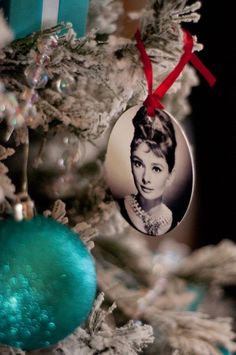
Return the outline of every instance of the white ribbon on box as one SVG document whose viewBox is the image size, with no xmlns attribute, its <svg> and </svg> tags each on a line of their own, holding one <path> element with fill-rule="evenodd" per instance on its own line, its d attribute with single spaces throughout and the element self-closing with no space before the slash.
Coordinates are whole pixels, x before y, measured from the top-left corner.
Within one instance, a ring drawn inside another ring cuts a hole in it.
<svg viewBox="0 0 236 355">
<path fill-rule="evenodd" d="M 44 29 L 52 27 L 56 25 L 58 21 L 59 4 L 60 0 L 43 0 L 43 4 L 42 17 L 41 29 Z M 71 0 L 67 0 L 69 1 Z"/>
</svg>

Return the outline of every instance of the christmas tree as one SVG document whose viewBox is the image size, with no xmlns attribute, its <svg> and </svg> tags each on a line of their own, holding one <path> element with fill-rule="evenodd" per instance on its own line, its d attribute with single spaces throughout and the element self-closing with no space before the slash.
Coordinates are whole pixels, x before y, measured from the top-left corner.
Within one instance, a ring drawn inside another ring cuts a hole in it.
<svg viewBox="0 0 236 355">
<path fill-rule="evenodd" d="M 178 63 L 183 53 L 184 33 L 182 27 L 185 23 L 198 22 L 201 2 L 187 4 L 187 0 L 150 0 L 130 13 L 119 0 L 95 0 L 90 3 L 86 36 L 78 39 L 71 23 L 62 23 L 14 41 L 12 33 L 2 15 L 0 21 L 0 71 L 0 117 L 1 121 L 0 168 L 0 237 L 2 251 L 0 255 L 0 307 L 2 311 L 0 323 L 1 354 L 138 354 L 231 354 L 236 348 L 233 320 L 235 304 L 231 298 L 226 299 L 225 290 L 235 284 L 236 268 L 236 245 L 227 239 L 216 246 L 207 246 L 193 252 L 187 245 L 175 241 L 172 234 L 151 239 L 130 226 L 122 216 L 105 180 L 105 160 L 109 138 L 116 123 L 123 113 L 137 104 L 142 105 L 147 95 L 147 85 L 140 56 L 133 33 L 129 33 L 121 26 L 124 19 L 135 20 L 140 29 L 141 39 L 152 62 L 154 87 L 158 87 Z M 193 66 L 187 65 L 163 98 L 162 105 L 183 125 L 191 111 L 189 96 L 193 87 L 200 83 Z M 198 52 L 203 48 L 195 36 L 193 51 Z M 97 290 L 95 300 L 96 276 Z"/>
</svg>

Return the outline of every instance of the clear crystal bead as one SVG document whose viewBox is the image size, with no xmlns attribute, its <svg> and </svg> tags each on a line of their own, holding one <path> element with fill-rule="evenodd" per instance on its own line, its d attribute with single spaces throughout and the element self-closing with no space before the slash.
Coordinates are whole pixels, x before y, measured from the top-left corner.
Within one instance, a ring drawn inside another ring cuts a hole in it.
<svg viewBox="0 0 236 355">
<path fill-rule="evenodd" d="M 47 36 L 40 38 L 37 44 L 37 45 L 39 52 L 48 55 L 50 55 L 55 48 L 57 47 L 58 43 L 58 38 L 59 37 L 51 35 L 53 36 Z"/>
<path fill-rule="evenodd" d="M 25 73 L 26 80 L 29 86 L 37 89 L 45 87 L 48 81 L 48 75 L 46 69 L 38 65 L 33 64 L 26 68 Z"/>
<path fill-rule="evenodd" d="M 55 84 L 56 84 L 57 91 L 63 95 L 69 95 L 75 90 L 77 85 L 75 80 L 72 76 L 68 75 L 58 79 Z"/>
<path fill-rule="evenodd" d="M 4 117 L 6 113 L 6 105 L 4 103 L 0 103 L 0 119 L 4 118 Z"/>
<path fill-rule="evenodd" d="M 38 100 L 38 95 L 37 91 L 33 90 L 35 89 L 30 88 L 26 88 L 22 93 L 21 97 L 23 100 L 32 104 L 36 103 Z"/>
<path fill-rule="evenodd" d="M 37 54 L 36 58 L 34 59 L 36 59 L 36 63 L 39 65 L 45 65 L 45 66 L 49 64 L 50 63 L 50 59 L 49 55 L 45 54 L 47 53 L 43 53 L 41 54 Z"/>
</svg>

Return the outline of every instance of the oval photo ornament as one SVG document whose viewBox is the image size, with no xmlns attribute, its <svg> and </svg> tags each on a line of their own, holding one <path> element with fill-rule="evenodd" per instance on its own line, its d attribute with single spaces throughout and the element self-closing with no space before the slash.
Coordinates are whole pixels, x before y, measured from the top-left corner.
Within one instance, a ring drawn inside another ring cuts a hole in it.
<svg viewBox="0 0 236 355">
<path fill-rule="evenodd" d="M 175 228 L 183 219 L 189 207 L 193 193 L 194 177 L 193 161 L 188 141 L 179 124 L 171 115 L 164 110 L 157 109 L 155 117 L 149 117 L 144 106 L 137 105 L 131 108 L 122 115 L 113 128 L 109 141 L 105 164 L 105 173 L 107 182 L 114 199 L 118 204 L 122 215 L 131 226 L 143 233 L 150 236 L 158 236 L 163 235 Z"/>
</svg>

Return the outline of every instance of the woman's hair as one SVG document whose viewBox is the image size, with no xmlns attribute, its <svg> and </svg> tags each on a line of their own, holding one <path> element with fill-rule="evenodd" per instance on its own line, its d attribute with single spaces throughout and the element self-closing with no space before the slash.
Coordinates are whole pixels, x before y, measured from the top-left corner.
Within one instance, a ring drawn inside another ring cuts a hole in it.
<svg viewBox="0 0 236 355">
<path fill-rule="evenodd" d="M 133 152 L 142 142 L 146 143 L 156 156 L 160 157 L 165 158 L 169 168 L 169 172 L 171 172 L 175 164 L 175 150 L 177 145 L 174 127 L 168 114 L 161 110 L 156 110 L 156 114 L 155 117 L 148 117 L 145 107 L 141 107 L 133 119 L 134 130 L 134 134 L 133 139 L 130 146 L 131 148 L 131 157 Z"/>
</svg>

